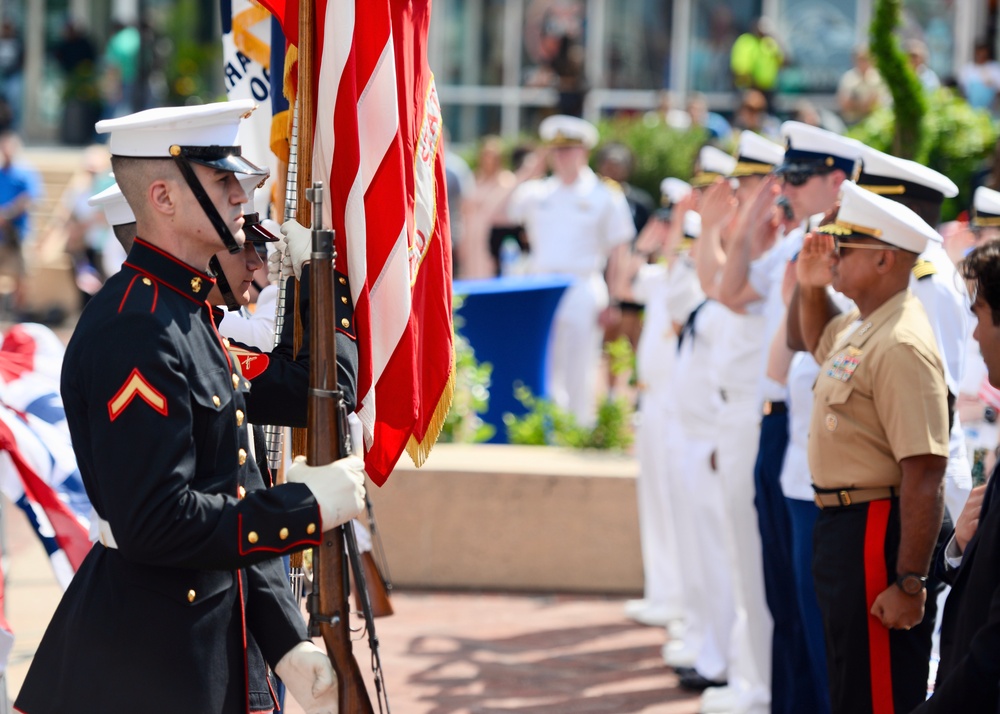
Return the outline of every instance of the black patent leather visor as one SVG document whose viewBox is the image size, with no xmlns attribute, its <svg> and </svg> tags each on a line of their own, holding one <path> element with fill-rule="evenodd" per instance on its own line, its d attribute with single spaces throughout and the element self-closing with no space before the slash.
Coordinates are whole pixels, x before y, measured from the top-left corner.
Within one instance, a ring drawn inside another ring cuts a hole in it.
<svg viewBox="0 0 1000 714">
<path fill-rule="evenodd" d="M 259 167 L 241 156 L 241 146 L 183 146 L 173 145 L 170 150 L 172 156 L 182 156 L 191 162 L 196 163 L 220 170 L 251 175 L 267 176 L 268 170 Z"/>
<path fill-rule="evenodd" d="M 244 223 L 243 228 L 247 243 L 248 242 L 260 244 L 261 243 L 277 242 L 279 238 L 269 231 L 260 223 L 259 214 L 255 212 L 250 214 L 244 214 Z"/>
</svg>

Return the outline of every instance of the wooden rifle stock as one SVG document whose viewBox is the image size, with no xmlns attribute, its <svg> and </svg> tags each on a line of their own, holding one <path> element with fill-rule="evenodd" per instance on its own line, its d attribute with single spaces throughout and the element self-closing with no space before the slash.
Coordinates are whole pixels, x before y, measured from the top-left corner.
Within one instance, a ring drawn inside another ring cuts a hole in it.
<svg viewBox="0 0 1000 714">
<path fill-rule="evenodd" d="M 310 386 L 308 409 L 308 462 L 314 465 L 327 464 L 348 454 L 342 453 L 346 424 L 341 422 L 343 404 L 337 381 L 332 231 L 317 230 L 321 223 L 315 215 L 310 272 L 311 307 L 310 314 L 311 341 Z M 324 533 L 322 544 L 315 549 L 313 560 L 313 589 L 309 604 L 311 626 L 319 630 L 338 679 L 339 714 L 373 714 L 373 708 L 357 662 L 353 654 L 349 616 L 349 572 L 345 545 L 346 529 L 354 527 L 349 523 Z M 314 187 L 309 193 L 314 205 L 322 205 L 322 187 Z"/>
<path fill-rule="evenodd" d="M 392 615 L 394 612 L 385 581 L 378 569 L 373 553 L 370 550 L 360 553 L 361 565 L 363 571 L 373 617 L 383 617 Z M 361 599 L 360 589 L 355 589 L 354 594 L 357 611 L 363 610 Z"/>
</svg>

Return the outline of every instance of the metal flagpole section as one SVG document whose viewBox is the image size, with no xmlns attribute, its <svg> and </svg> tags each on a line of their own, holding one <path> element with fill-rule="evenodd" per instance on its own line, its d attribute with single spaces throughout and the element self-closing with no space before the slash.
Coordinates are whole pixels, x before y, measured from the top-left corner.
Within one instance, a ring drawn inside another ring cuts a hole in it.
<svg viewBox="0 0 1000 714">
<path fill-rule="evenodd" d="M 297 185 L 298 121 L 298 101 L 293 108 L 293 112 L 283 212 L 283 222 L 296 218 L 298 199 Z M 285 449 L 287 428 L 282 426 L 270 425 L 264 427 L 265 433 L 268 464 L 275 477 L 275 483 L 284 482 L 284 470 L 286 459 Z M 273 346 L 276 347 L 280 341 L 286 318 L 295 320 L 295 300 L 290 306 L 286 297 L 287 278 L 281 269 L 278 284 L 278 298 L 276 302 L 275 327 Z M 294 597 L 298 602 L 304 595 L 304 574 L 302 553 L 292 553 L 290 557 L 289 582 Z M 282 264 L 291 258 L 286 255 L 282 260 Z"/>
</svg>

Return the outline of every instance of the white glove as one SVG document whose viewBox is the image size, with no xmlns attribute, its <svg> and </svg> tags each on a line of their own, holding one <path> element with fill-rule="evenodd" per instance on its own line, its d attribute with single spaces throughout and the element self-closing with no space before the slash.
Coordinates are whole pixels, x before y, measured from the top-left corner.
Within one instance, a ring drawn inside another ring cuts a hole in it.
<svg viewBox="0 0 1000 714">
<path fill-rule="evenodd" d="M 281 225 L 280 230 L 285 237 L 287 245 L 287 253 L 290 259 L 291 274 L 288 272 L 289 266 L 285 265 L 286 278 L 293 274 L 297 280 L 301 278 L 302 266 L 310 260 L 312 249 L 312 233 L 310 229 L 306 228 L 293 219 L 288 221 Z"/>
<path fill-rule="evenodd" d="M 307 484 L 320 506 L 323 531 L 328 531 L 360 515 L 365 506 L 365 473 L 363 460 L 355 456 L 349 456 L 323 466 L 310 466 L 305 463 L 305 457 L 299 455 L 288 470 L 286 476 L 287 481 Z"/>
<path fill-rule="evenodd" d="M 280 236 L 280 232 L 275 234 L 279 236 L 279 240 L 275 242 L 267 244 L 268 250 L 267 264 L 268 278 L 270 284 L 279 285 L 282 274 L 282 267 L 283 259 L 287 244 L 284 238 Z"/>
<path fill-rule="evenodd" d="M 303 708 L 307 714 L 337 714 L 338 706 L 338 685 L 336 676 L 327 654 L 310 641 L 305 641 L 299 643 L 285 654 L 275 667 L 275 672 L 286 686 L 294 698 Z"/>
</svg>

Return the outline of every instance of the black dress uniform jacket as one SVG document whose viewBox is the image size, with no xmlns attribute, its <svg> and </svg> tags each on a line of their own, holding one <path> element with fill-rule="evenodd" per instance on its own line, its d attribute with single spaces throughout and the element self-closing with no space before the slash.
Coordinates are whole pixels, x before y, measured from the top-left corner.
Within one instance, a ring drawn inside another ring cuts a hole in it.
<svg viewBox="0 0 1000 714">
<path fill-rule="evenodd" d="M 273 665 L 296 643 L 307 639 L 304 623 L 288 589 L 279 555 L 317 544 L 323 531 L 318 504 L 304 483 L 266 489 L 254 459 L 248 457 L 247 381 L 225 349 L 205 299 L 213 280 L 137 238 L 122 271 L 113 276 L 85 308 L 65 354 L 61 388 L 67 419 L 83 480 L 98 515 L 109 523 L 117 548 L 96 543 L 69 586 L 39 646 L 15 706 L 27 714 L 79 712 L 178 712 L 224 714 L 249 711 L 247 631 L 251 632 L 265 659 Z"/>
<path fill-rule="evenodd" d="M 300 347 L 296 355 L 294 348 L 295 329 L 294 320 L 286 319 L 277 345 L 269 353 L 233 340 L 223 339 L 235 366 L 251 384 L 247 400 L 248 420 L 255 424 L 263 423 L 286 426 L 302 427 L 306 426 L 309 371 L 309 331 L 304 329 Z M 350 290 L 346 275 L 337 273 L 338 286 L 336 305 L 338 381 L 348 411 L 354 411 L 357 373 L 357 347 L 353 324 L 353 306 L 350 300 Z M 251 632 L 247 632 L 247 651 L 249 704 L 251 712 L 269 711 L 277 707 L 267 667 Z M 289 307 L 298 304 L 300 324 L 310 325 L 309 268 L 307 263 L 297 284 L 288 281 L 283 303 Z M 261 426 L 254 426 L 254 451 L 260 472 L 267 487 L 273 485 L 266 458 L 266 436 Z M 216 306 L 213 310 L 213 319 L 217 327 L 221 325 L 224 311 Z"/>
<path fill-rule="evenodd" d="M 941 636 L 941 659 L 934 696 L 915 710 L 921 714 L 968 713 L 984 714 L 998 711 L 998 685 L 1000 681 L 1000 492 L 1000 469 L 994 469 L 987 488 L 976 534 L 967 545 L 959 569 L 949 571 L 952 588 L 945 605 Z"/>
<path fill-rule="evenodd" d="M 308 329 L 302 330 L 302 339 L 298 352 L 294 350 L 294 321 L 289 313 L 288 319 L 284 320 L 279 342 L 269 354 L 233 340 L 223 340 L 244 375 L 252 383 L 247 403 L 247 418 L 251 423 L 302 427 L 306 427 L 309 371 L 310 338 Z M 348 412 L 355 410 L 358 355 L 349 282 L 346 275 L 336 271 L 337 286 L 336 317 L 336 343 L 339 386 Z M 310 312 L 310 272 L 308 263 L 303 266 L 300 280 L 294 285 L 290 280 L 286 285 L 284 305 L 297 305 L 300 324 L 308 328 Z M 214 308 L 213 313 L 216 326 L 220 325 L 224 312 L 221 308 Z"/>
</svg>

